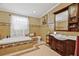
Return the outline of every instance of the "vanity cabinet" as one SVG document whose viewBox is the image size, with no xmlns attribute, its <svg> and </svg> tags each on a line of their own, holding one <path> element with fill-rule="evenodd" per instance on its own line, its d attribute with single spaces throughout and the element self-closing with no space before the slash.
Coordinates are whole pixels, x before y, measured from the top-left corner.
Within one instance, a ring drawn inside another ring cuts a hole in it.
<svg viewBox="0 0 79 59">
<path fill-rule="evenodd" d="M 75 40 L 69 40 L 71 39 L 63 40 L 59 40 L 57 39 L 53 36 L 49 35 L 49 44 L 50 48 L 54 50 L 58 53 L 63 56 L 74 55 L 75 49 Z"/>
</svg>

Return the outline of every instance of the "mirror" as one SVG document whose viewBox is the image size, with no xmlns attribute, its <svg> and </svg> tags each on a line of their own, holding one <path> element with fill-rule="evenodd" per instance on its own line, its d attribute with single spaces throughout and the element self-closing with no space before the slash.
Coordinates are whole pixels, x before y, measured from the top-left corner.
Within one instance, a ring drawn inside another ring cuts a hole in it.
<svg viewBox="0 0 79 59">
<path fill-rule="evenodd" d="M 68 30 L 68 10 L 65 10 L 61 12 L 55 14 L 55 30 Z"/>
</svg>

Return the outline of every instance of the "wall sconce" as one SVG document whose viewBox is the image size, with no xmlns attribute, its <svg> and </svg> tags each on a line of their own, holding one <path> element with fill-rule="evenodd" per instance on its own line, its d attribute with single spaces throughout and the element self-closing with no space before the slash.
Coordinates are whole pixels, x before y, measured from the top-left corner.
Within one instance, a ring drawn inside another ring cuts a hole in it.
<svg viewBox="0 0 79 59">
<path fill-rule="evenodd" d="M 46 19 L 44 17 L 42 24 L 45 25 L 46 23 Z"/>
<path fill-rule="evenodd" d="M 45 15 L 43 18 L 42 24 L 44 25 L 47 24 L 48 15 Z"/>
</svg>

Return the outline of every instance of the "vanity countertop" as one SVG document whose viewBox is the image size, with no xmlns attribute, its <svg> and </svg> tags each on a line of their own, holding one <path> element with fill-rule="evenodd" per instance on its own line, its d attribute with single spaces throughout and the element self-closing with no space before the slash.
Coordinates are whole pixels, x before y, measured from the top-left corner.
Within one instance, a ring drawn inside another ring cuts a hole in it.
<svg viewBox="0 0 79 59">
<path fill-rule="evenodd" d="M 51 34 L 49 35 L 53 36 L 59 40 L 65 40 L 69 39 L 72 40 L 76 40 L 77 36 L 70 36 L 59 34 Z"/>
</svg>

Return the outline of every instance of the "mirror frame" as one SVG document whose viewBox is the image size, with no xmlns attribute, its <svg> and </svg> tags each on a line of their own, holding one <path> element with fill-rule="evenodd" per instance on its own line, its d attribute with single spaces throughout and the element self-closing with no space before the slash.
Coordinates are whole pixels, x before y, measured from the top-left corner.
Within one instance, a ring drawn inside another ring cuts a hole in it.
<svg viewBox="0 0 79 59">
<path fill-rule="evenodd" d="M 69 13 L 68 6 L 64 8 L 55 12 L 54 13 L 54 30 L 57 31 L 69 31 L 67 30 L 62 30 L 64 29 L 58 30 L 56 28 L 56 14 L 62 13 L 63 12 L 67 10 L 68 10 L 68 21 L 69 19 Z"/>
</svg>

